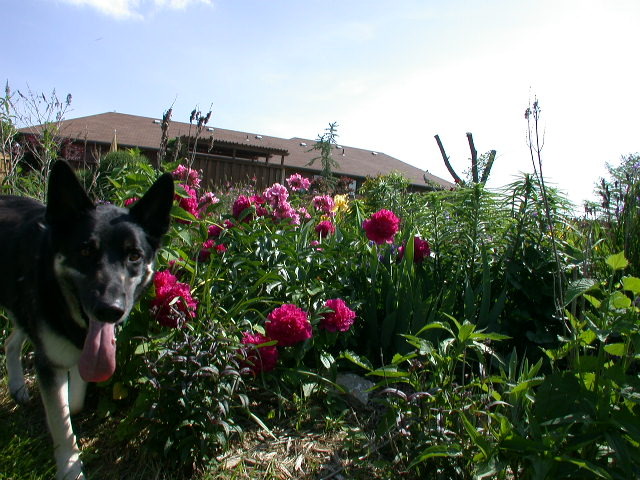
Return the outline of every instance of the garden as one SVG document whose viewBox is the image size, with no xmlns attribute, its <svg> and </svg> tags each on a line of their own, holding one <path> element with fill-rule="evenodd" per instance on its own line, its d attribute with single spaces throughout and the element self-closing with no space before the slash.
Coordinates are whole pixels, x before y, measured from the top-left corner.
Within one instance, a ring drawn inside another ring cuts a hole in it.
<svg viewBox="0 0 640 480">
<path fill-rule="evenodd" d="M 597 199 L 578 214 L 560 192 L 544 182 L 540 152 L 532 149 L 533 171 L 501 189 L 488 189 L 472 176 L 450 191 L 410 192 L 409 182 L 397 173 L 368 179 L 356 195 L 341 188 L 329 172 L 318 182 L 297 173 L 259 192 L 252 182 L 215 188 L 205 183 L 186 157 L 163 162 L 159 169 L 173 173 L 176 187 L 172 226 L 160 254 L 153 284 L 117 334 L 118 368 L 112 378 L 91 388 L 86 410 L 74 420 L 89 478 L 228 479 L 257 478 L 557 479 L 639 479 L 640 473 L 640 155 L 626 155 L 597 186 Z M 48 479 L 53 473 L 52 450 L 39 402 L 29 409 L 13 405 L 4 382 L 0 391 L 0 478 Z M 161 172 L 133 150 L 108 153 L 96 168 L 78 173 L 96 199 L 127 206 L 141 196 Z M 42 169 L 15 168 L 3 179 L 2 193 L 43 195 L 45 172 L 56 153 L 40 157 Z M 8 317 L 0 314 L 0 337 L 3 341 L 11 330 Z M 8 138 L 9 122 L 3 121 L 3 138 Z"/>
</svg>

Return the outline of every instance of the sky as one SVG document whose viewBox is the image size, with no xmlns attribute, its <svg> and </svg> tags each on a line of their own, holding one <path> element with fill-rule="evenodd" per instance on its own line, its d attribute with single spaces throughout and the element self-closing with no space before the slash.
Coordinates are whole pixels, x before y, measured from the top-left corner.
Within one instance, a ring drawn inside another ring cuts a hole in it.
<svg viewBox="0 0 640 480">
<path fill-rule="evenodd" d="M 640 151 L 640 2 L 636 0 L 169 0 L 1 0 L 0 77 L 14 90 L 50 93 L 54 88 L 59 97 L 74 96 L 66 119 L 112 111 L 159 118 L 172 105 L 174 121 L 188 121 L 192 108 L 213 112 L 209 126 L 282 137 L 317 138 L 331 122 L 338 122 L 338 143 L 385 153 L 450 181 L 433 135 L 438 134 L 458 174 L 469 168 L 470 156 L 466 133 L 471 131 L 479 154 L 495 148 L 497 155 L 488 186 L 495 189 L 507 185 L 523 173 L 533 173 L 524 110 L 537 98 L 541 108 L 540 131 L 544 141 L 541 156 L 544 177 L 577 204 L 594 199 L 594 183 L 606 173 L 605 163 L 616 165 L 622 156 Z"/>
</svg>

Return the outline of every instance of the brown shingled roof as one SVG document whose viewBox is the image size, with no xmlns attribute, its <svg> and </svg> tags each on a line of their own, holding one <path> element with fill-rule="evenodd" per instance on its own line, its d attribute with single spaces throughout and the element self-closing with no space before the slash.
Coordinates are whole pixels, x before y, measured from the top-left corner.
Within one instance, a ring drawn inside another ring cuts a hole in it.
<svg viewBox="0 0 640 480">
<path fill-rule="evenodd" d="M 136 147 L 141 149 L 158 150 L 161 139 L 161 120 L 152 118 L 113 112 L 99 114 L 62 121 L 60 131 L 63 137 L 83 141 L 110 144 L 116 130 L 119 147 Z M 200 137 L 205 144 L 213 136 L 216 142 L 259 149 L 275 155 L 284 155 L 284 165 L 297 168 L 305 168 L 319 171 L 321 167 L 319 159 L 311 166 L 307 165 L 312 159 L 319 156 L 317 151 L 310 150 L 316 142 L 312 140 L 297 138 L 286 139 L 264 135 L 209 127 L 205 127 Z M 424 171 L 383 153 L 345 146 L 335 149 L 333 156 L 340 166 L 334 170 L 337 175 L 350 175 L 360 177 L 374 176 L 398 171 L 407 177 L 413 185 L 425 186 Z M 196 126 L 188 123 L 171 121 L 168 133 L 169 138 L 195 134 Z M 425 173 L 428 179 L 447 188 L 454 185 L 444 179 Z M 38 126 L 21 129 L 24 133 L 38 133 Z"/>
</svg>

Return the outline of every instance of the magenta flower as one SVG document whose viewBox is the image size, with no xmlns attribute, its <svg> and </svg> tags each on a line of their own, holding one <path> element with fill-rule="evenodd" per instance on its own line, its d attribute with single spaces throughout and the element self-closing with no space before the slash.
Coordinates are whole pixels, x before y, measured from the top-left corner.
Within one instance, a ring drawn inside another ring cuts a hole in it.
<svg viewBox="0 0 640 480">
<path fill-rule="evenodd" d="M 334 214 L 333 210 L 335 206 L 332 196 L 324 195 L 322 196 L 315 196 L 313 199 L 313 204 L 316 209 L 317 210 L 329 215 L 333 215 Z"/>
<path fill-rule="evenodd" d="M 133 197 L 125 199 L 124 204 L 125 207 L 128 207 L 138 201 L 140 199 L 137 197 Z"/>
<path fill-rule="evenodd" d="M 373 214 L 368 220 L 363 221 L 363 227 L 366 233 L 367 238 L 377 244 L 390 243 L 392 242 L 395 235 L 399 229 L 400 219 L 390 210 L 383 209 Z"/>
<path fill-rule="evenodd" d="M 298 173 L 291 175 L 286 181 L 290 188 L 295 192 L 302 190 L 307 190 L 311 184 L 310 180 L 302 176 Z"/>
<path fill-rule="evenodd" d="M 182 197 L 176 194 L 175 198 L 178 202 L 179 206 L 188 212 L 197 217 L 199 216 L 198 208 L 199 204 L 196 191 L 192 188 L 185 184 L 181 184 L 181 186 L 185 191 L 188 195 L 188 197 Z M 189 223 L 184 221 L 181 223 Z"/>
<path fill-rule="evenodd" d="M 275 345 L 268 346 L 260 346 L 249 350 L 245 350 L 246 354 L 246 359 L 249 364 L 249 368 L 256 374 L 260 372 L 267 372 L 273 370 L 277 364 L 278 356 L 278 351 Z M 261 345 L 272 340 L 259 333 L 244 332 L 241 343 L 244 345 Z"/>
<path fill-rule="evenodd" d="M 199 172 L 193 169 L 186 167 L 183 165 L 179 165 L 172 173 L 175 178 L 196 189 L 200 188 L 201 179 Z"/>
<path fill-rule="evenodd" d="M 414 236 L 414 257 L 413 259 L 414 263 L 419 264 L 423 262 L 425 258 L 429 257 L 431 252 L 430 247 L 428 241 L 424 240 L 417 236 Z M 403 245 L 398 248 L 398 260 L 400 261 L 404 256 L 405 249 L 405 245 Z"/>
<path fill-rule="evenodd" d="M 211 238 L 218 238 L 222 232 L 224 228 L 216 224 L 215 224 L 208 226 L 208 237 Z"/>
<path fill-rule="evenodd" d="M 335 233 L 335 228 L 334 224 L 330 221 L 325 220 L 316 225 L 315 230 L 319 235 L 321 238 L 325 238 L 334 233 Z"/>
<path fill-rule="evenodd" d="M 333 332 L 339 331 L 344 332 L 348 331 L 353 324 L 356 313 L 348 307 L 346 303 L 340 298 L 327 300 L 324 305 L 334 311 L 332 312 L 322 313 L 322 319 L 320 323 L 320 326 L 328 331 Z"/>
<path fill-rule="evenodd" d="M 312 337 L 312 327 L 309 321 L 307 313 L 293 304 L 285 304 L 275 309 L 268 315 L 265 327 L 268 337 L 278 341 L 278 346 L 289 346 L 305 340 Z"/>
<path fill-rule="evenodd" d="M 251 207 L 251 202 L 249 198 L 244 195 L 240 195 L 235 201 L 232 207 L 232 214 L 234 218 L 239 219 L 243 212 L 247 209 Z M 248 215 L 242 220 L 245 222 L 249 222 L 253 215 Z"/>
<path fill-rule="evenodd" d="M 291 206 L 288 201 L 284 201 L 275 208 L 274 207 L 273 215 L 274 219 L 279 220 L 290 220 L 293 225 L 300 225 L 300 216 L 298 212 L 294 209 Z"/>
<path fill-rule="evenodd" d="M 195 318 L 196 311 L 198 303 L 192 297 L 189 284 L 178 282 L 177 277 L 167 270 L 156 272 L 153 282 L 155 289 L 155 297 L 151 302 L 151 312 L 160 324 L 167 327 L 176 328 L 183 325 L 187 320 Z"/>
</svg>

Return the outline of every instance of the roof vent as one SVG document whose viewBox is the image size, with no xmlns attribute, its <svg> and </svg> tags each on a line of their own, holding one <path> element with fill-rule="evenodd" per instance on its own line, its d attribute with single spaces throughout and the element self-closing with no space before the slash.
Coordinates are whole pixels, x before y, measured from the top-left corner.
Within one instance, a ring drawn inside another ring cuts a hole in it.
<svg viewBox="0 0 640 480">
<path fill-rule="evenodd" d="M 161 122 L 162 121 L 158 119 L 154 119 L 153 122 L 155 124 L 160 124 Z"/>
<path fill-rule="evenodd" d="M 300 142 L 300 146 L 306 147 L 307 145 L 308 144 L 304 142 Z"/>
<path fill-rule="evenodd" d="M 262 135 L 256 135 L 255 138 L 258 139 L 262 139 L 263 138 Z"/>
<path fill-rule="evenodd" d="M 209 132 L 213 132 L 214 130 L 214 128 L 212 127 L 207 127 L 206 131 L 207 130 Z"/>
<path fill-rule="evenodd" d="M 335 147 L 336 149 L 340 149 L 344 147 L 341 146 L 336 144 Z"/>
<path fill-rule="evenodd" d="M 245 141 L 249 141 L 249 136 L 247 133 Z"/>
<path fill-rule="evenodd" d="M 378 152 L 372 151 L 372 153 L 371 151 L 372 155 L 378 155 Z"/>
</svg>

